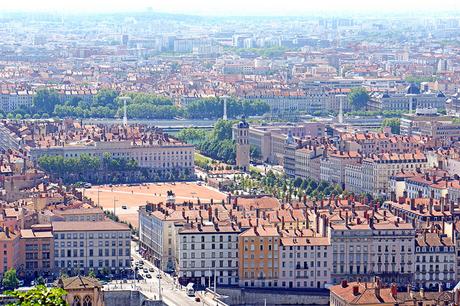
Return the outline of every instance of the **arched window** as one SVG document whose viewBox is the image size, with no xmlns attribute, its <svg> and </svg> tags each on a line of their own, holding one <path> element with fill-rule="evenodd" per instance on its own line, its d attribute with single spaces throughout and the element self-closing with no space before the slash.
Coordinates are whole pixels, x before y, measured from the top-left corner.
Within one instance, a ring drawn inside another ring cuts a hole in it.
<svg viewBox="0 0 460 306">
<path fill-rule="evenodd" d="M 92 299 L 91 297 L 87 295 L 87 296 L 84 297 L 83 306 L 92 306 Z"/>
<path fill-rule="evenodd" d="M 72 303 L 72 306 L 81 306 L 81 301 L 79 296 L 75 296 Z"/>
</svg>

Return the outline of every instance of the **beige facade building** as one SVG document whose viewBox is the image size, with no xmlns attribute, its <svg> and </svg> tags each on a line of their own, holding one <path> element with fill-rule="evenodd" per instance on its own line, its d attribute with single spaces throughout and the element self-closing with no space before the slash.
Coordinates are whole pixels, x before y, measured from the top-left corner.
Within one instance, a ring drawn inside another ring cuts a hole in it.
<svg viewBox="0 0 460 306">
<path fill-rule="evenodd" d="M 343 151 L 334 150 L 332 151 L 327 151 L 327 152 L 320 161 L 320 179 L 328 182 L 334 184 L 339 184 L 342 188 L 345 184 L 345 169 L 348 164 L 357 162 L 361 160 L 361 156 L 358 152 L 354 151 L 345 152 Z"/>
<path fill-rule="evenodd" d="M 330 216 L 331 223 L 330 236 L 332 247 L 332 283 L 337 284 L 343 279 L 360 279 L 367 282 L 374 276 L 380 276 L 386 282 L 409 283 L 412 279 L 414 268 L 414 247 L 415 231 L 411 224 L 403 222 L 400 218 L 396 217 L 386 210 L 377 212 L 367 211 L 345 211 L 339 211 L 339 216 L 335 215 Z"/>
<path fill-rule="evenodd" d="M 54 222 L 52 223 L 55 246 L 54 247 L 55 268 L 59 271 L 65 271 L 70 274 L 75 273 L 87 274 L 90 269 L 101 272 L 106 269 L 113 273 L 120 273 L 131 268 L 131 231 L 127 225 L 107 220 L 108 221 L 76 221 Z"/>
<path fill-rule="evenodd" d="M 303 179 L 310 178 L 319 181 L 320 179 L 320 159 L 323 153 L 324 147 L 320 146 L 311 146 L 295 150 L 295 177 L 299 177 Z"/>
<path fill-rule="evenodd" d="M 300 143 L 309 138 L 316 138 L 323 137 L 325 133 L 325 124 L 318 122 L 309 122 L 307 123 L 303 123 L 296 125 L 271 125 L 251 126 L 249 130 L 249 143 L 259 149 L 261 153 L 261 157 L 262 161 L 266 161 L 278 164 L 283 165 L 285 151 L 284 148 L 286 139 L 289 132 L 291 133 L 292 137 Z"/>
<path fill-rule="evenodd" d="M 419 233 L 416 238 L 415 255 L 415 272 L 414 281 L 418 286 L 433 290 L 438 289 L 440 285 L 446 289 L 452 289 L 456 284 L 456 256 L 455 245 L 451 237 L 434 232 L 425 232 Z"/>
<path fill-rule="evenodd" d="M 388 195 L 391 190 L 390 179 L 402 171 L 424 171 L 427 167 L 428 164 L 426 156 L 422 153 L 416 152 L 417 153 L 397 154 L 382 153 L 384 154 L 373 155 L 363 159 L 361 163 L 357 163 L 346 166 L 345 174 L 345 188 L 358 193 L 368 193 L 372 195 Z"/>
</svg>

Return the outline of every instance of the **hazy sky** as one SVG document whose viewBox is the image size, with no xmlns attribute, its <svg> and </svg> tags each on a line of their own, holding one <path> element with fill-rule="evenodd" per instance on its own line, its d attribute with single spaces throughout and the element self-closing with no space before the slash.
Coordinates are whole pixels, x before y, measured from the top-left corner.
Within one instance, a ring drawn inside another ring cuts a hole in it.
<svg viewBox="0 0 460 306">
<path fill-rule="evenodd" d="M 51 11 L 82 12 L 125 11 L 138 11 L 150 7 L 155 11 L 175 13 L 210 15 L 300 15 L 312 12 L 320 12 L 324 11 L 345 13 L 370 11 L 377 12 L 414 12 L 423 11 L 427 12 L 434 11 L 460 11 L 460 0 L 11 0 L 0 0 L 0 6 L 2 10 Z"/>
</svg>

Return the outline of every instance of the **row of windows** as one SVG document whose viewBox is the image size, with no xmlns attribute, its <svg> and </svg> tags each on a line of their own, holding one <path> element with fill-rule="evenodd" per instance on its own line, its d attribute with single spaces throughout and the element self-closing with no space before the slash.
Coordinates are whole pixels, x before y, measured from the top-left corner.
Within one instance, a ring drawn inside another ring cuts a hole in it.
<svg viewBox="0 0 460 306">
<path fill-rule="evenodd" d="M 97 253 L 93 249 L 89 249 L 86 253 L 90 256 L 97 256 L 94 254 L 98 254 L 99 257 L 106 256 L 123 256 L 123 250 L 125 250 L 124 255 L 126 256 L 130 256 L 130 248 L 122 249 L 124 248 L 118 248 L 118 252 L 117 249 L 99 249 Z M 68 249 L 66 250 L 55 250 L 55 257 L 84 257 L 85 255 L 85 250 L 83 249 Z"/>
<path fill-rule="evenodd" d="M 75 247 L 80 246 L 78 247 L 83 247 L 85 246 L 85 242 L 80 240 L 79 244 L 77 241 L 70 241 L 64 242 L 66 241 L 60 241 L 62 242 L 55 241 L 55 248 L 59 248 L 59 247 L 63 248 L 67 246 L 68 247 Z M 96 246 L 96 245 L 100 247 L 104 246 L 108 247 L 109 245 L 114 246 L 116 246 L 117 244 L 115 240 L 109 241 L 105 240 L 107 241 L 97 241 L 97 244 L 95 243 L 96 241 L 88 241 L 87 245 L 91 247 Z M 118 246 L 130 246 L 130 241 L 128 240 L 125 241 L 119 240 L 118 243 Z"/>
<path fill-rule="evenodd" d="M 55 239 L 85 239 L 87 235 L 89 239 L 118 238 L 130 238 L 130 233 L 128 232 L 123 232 L 115 233 L 111 232 L 113 233 L 104 233 L 106 234 L 100 233 L 96 234 L 90 233 L 78 233 L 80 234 L 75 233 L 71 234 L 72 233 L 63 234 L 65 233 L 55 233 L 54 236 Z"/>
</svg>

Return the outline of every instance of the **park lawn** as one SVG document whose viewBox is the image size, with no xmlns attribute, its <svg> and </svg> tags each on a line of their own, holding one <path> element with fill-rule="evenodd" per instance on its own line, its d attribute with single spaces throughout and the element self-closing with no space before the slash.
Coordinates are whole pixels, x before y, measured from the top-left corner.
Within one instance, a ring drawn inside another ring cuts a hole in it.
<svg viewBox="0 0 460 306">
<path fill-rule="evenodd" d="M 199 153 L 195 152 L 194 159 L 195 157 L 195 161 L 211 164 L 212 163 L 212 159 L 203 155 Z"/>
</svg>

